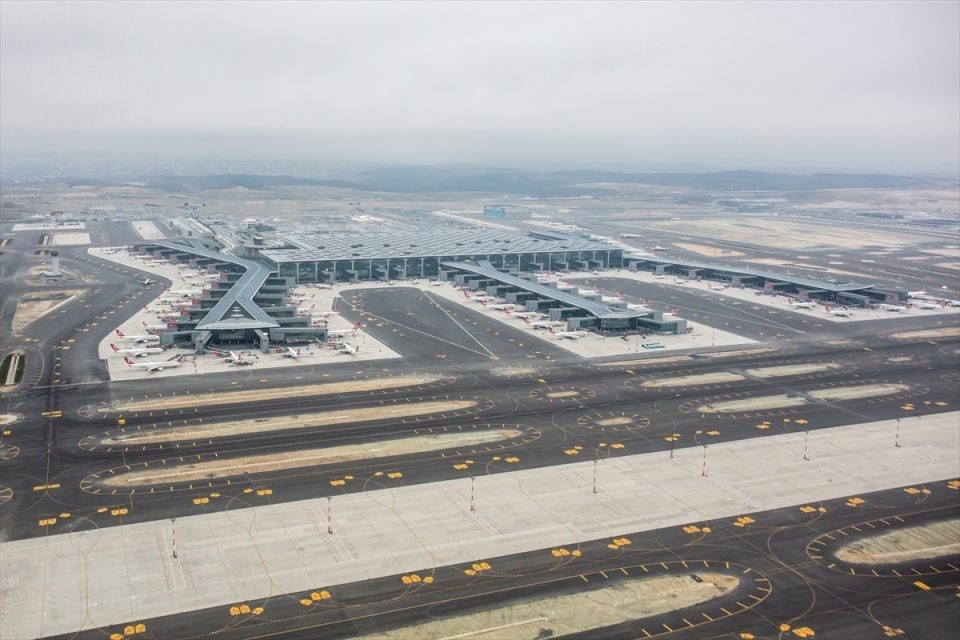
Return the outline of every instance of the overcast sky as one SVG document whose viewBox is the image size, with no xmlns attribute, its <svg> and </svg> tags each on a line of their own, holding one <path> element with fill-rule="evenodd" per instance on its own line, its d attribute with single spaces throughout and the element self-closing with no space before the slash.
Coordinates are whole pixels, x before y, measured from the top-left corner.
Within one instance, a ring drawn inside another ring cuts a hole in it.
<svg viewBox="0 0 960 640">
<path fill-rule="evenodd" d="M 0 146 L 5 150 L 159 153 L 231 153 L 337 161 L 476 162 L 505 166 L 590 168 L 686 163 L 717 167 L 876 170 L 903 172 L 958 171 L 960 154 L 960 2 L 636 3 L 290 3 L 15 2 L 0 1 Z"/>
</svg>

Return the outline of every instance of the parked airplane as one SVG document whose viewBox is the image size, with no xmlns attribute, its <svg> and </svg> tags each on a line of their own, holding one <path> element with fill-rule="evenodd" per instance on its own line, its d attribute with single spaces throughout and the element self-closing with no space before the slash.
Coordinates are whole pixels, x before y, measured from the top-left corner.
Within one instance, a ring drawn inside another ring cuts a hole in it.
<svg viewBox="0 0 960 640">
<path fill-rule="evenodd" d="M 905 311 L 907 308 L 903 306 L 888 304 L 881 304 L 877 306 L 880 310 L 899 313 Z"/>
<path fill-rule="evenodd" d="M 151 334 L 139 335 L 127 335 L 118 328 L 115 332 L 119 339 L 126 341 L 134 342 L 143 344 L 144 343 L 150 343 L 159 342 L 159 336 Z"/>
<path fill-rule="evenodd" d="M 825 308 L 826 313 L 830 315 L 841 317 L 851 317 L 853 314 L 852 310 L 847 309 L 842 307 L 837 309 L 832 308 L 831 306 L 827 305 Z"/>
<path fill-rule="evenodd" d="M 165 331 L 169 328 L 166 324 L 160 325 L 150 325 L 145 322 L 142 322 L 145 330 L 149 333 L 161 332 Z"/>
<path fill-rule="evenodd" d="M 816 307 L 816 303 L 812 301 L 796 301 L 790 297 L 788 300 L 791 305 L 796 308 L 803 309 L 812 309 Z"/>
<path fill-rule="evenodd" d="M 492 296 L 488 296 L 483 294 L 473 295 L 466 291 L 464 291 L 464 295 L 469 301 L 474 302 L 497 302 L 497 298 Z"/>
<path fill-rule="evenodd" d="M 148 355 L 155 355 L 163 352 L 163 348 L 157 347 L 129 348 L 121 349 L 115 344 L 111 343 L 110 346 L 114 352 L 125 356 L 142 357 Z"/>
<path fill-rule="evenodd" d="M 328 330 L 326 335 L 333 337 L 339 337 L 347 335 L 356 335 L 356 331 L 361 327 L 359 322 L 354 325 L 352 329 L 336 330 Z"/>
<path fill-rule="evenodd" d="M 509 309 L 505 309 L 505 313 L 509 316 L 524 319 L 541 316 L 541 313 L 534 311 L 513 311 Z"/>
<path fill-rule="evenodd" d="M 344 354 L 355 355 L 359 350 L 359 345 L 353 346 L 343 342 L 342 342 L 337 345 L 337 351 Z"/>
<path fill-rule="evenodd" d="M 295 350 L 289 347 L 287 347 L 279 352 L 281 356 L 285 358 L 298 359 L 302 356 L 301 352 L 299 348 Z"/>
<path fill-rule="evenodd" d="M 445 283 L 439 280 L 432 280 L 429 282 L 430 286 L 441 286 Z"/>
<path fill-rule="evenodd" d="M 708 287 L 713 290 L 725 290 L 727 287 L 727 285 L 722 283 L 718 284 L 708 283 Z"/>
<path fill-rule="evenodd" d="M 911 291 L 907 293 L 908 298 L 915 298 L 924 299 L 928 296 L 926 291 Z"/>
<path fill-rule="evenodd" d="M 588 332 L 583 330 L 575 331 L 557 331 L 551 328 L 550 331 L 552 334 L 562 339 L 578 339 L 586 336 Z"/>
<path fill-rule="evenodd" d="M 166 368 L 175 368 L 180 366 L 181 363 L 175 355 L 174 358 L 166 361 L 159 361 L 135 363 L 128 357 L 124 357 L 124 360 L 127 366 L 143 370 L 150 372 L 161 371 Z"/>
<path fill-rule="evenodd" d="M 912 306 L 918 309 L 930 310 L 939 308 L 939 305 L 935 304 L 936 303 L 920 300 L 919 300 L 912 303 Z"/>
<path fill-rule="evenodd" d="M 531 321 L 525 318 L 524 321 L 526 324 L 535 329 L 550 329 L 552 328 L 566 326 L 566 323 L 561 321 Z"/>
<path fill-rule="evenodd" d="M 510 303 L 500 303 L 490 304 L 482 303 L 485 307 L 490 309 L 497 310 L 502 310 L 507 311 L 511 309 L 514 305 Z"/>
<path fill-rule="evenodd" d="M 224 351 L 213 349 L 213 353 L 217 356 L 223 358 L 224 361 L 239 366 L 252 366 L 255 361 L 248 358 L 243 352 Z"/>
</svg>

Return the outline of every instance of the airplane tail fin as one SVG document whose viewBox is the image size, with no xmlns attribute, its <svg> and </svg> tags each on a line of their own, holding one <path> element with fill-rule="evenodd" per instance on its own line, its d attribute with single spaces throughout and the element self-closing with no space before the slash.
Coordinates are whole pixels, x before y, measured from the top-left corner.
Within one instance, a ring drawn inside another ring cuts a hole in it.
<svg viewBox="0 0 960 640">
<path fill-rule="evenodd" d="M 125 337 L 125 335 L 120 329 L 116 329 L 115 332 L 117 336 L 121 338 Z"/>
<path fill-rule="evenodd" d="M 111 343 L 110 346 L 114 352 L 118 352 L 119 350 L 117 346 L 115 344 Z"/>
<path fill-rule="evenodd" d="M 127 366 L 131 366 L 134 364 L 130 359 L 130 358 L 125 356 L 124 359 L 124 360 L 127 365 Z"/>
</svg>

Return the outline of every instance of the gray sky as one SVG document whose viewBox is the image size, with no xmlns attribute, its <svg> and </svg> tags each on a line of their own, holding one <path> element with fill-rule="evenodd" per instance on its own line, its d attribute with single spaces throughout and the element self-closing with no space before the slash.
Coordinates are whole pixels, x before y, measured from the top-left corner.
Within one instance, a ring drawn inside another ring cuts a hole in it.
<svg viewBox="0 0 960 640">
<path fill-rule="evenodd" d="M 624 3 L 337 4 L 333 3 L 27 3 L 0 1 L 0 146 L 4 149 L 95 152 L 264 154 L 325 160 L 411 162 L 480 162 L 505 166 L 624 167 L 643 164 L 694 163 L 719 167 L 879 170 L 905 172 L 956 171 L 960 162 L 960 2 Z"/>
</svg>

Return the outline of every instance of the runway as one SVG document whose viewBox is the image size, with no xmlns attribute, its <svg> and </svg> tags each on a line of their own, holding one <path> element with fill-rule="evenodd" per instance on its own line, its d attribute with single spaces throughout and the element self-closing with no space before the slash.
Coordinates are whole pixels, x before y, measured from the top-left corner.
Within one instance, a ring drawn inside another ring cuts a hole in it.
<svg viewBox="0 0 960 640">
<path fill-rule="evenodd" d="M 5 428 L 0 494 L 4 544 L 159 523 L 215 513 L 239 515 L 255 507 L 294 505 L 306 500 L 356 500 L 376 489 L 412 490 L 476 477 L 487 483 L 518 473 L 538 473 L 648 454 L 690 460 L 706 450 L 778 436 L 789 439 L 799 456 L 804 440 L 825 429 L 900 417 L 907 424 L 958 410 L 958 338 L 896 338 L 894 330 L 955 324 L 949 317 L 817 325 L 799 315 L 717 306 L 709 298 L 688 292 L 661 291 L 612 280 L 596 283 L 634 298 L 647 297 L 730 325 L 722 327 L 760 341 L 757 346 L 728 359 L 701 348 L 666 358 L 625 356 L 610 362 L 586 362 L 526 333 L 449 302 L 403 287 L 345 292 L 342 312 L 404 357 L 401 362 L 347 362 L 327 367 L 304 366 L 267 372 L 248 368 L 200 377 L 97 383 L 96 343 L 120 320 L 156 293 L 70 249 L 62 262 L 97 280 L 98 291 L 68 316 L 37 321 L 24 336 L 44 358 L 30 388 L 7 398 L 9 410 L 25 418 Z M 883 633 L 883 625 L 913 633 L 940 628 L 956 617 L 956 569 L 936 563 L 912 579 L 833 570 L 806 554 L 807 545 L 823 533 L 882 518 L 900 525 L 956 517 L 956 493 L 942 476 L 918 485 L 930 493 L 911 494 L 900 487 L 860 496 L 866 503 L 847 508 L 843 498 L 823 502 L 824 511 L 804 512 L 796 505 L 751 511 L 749 526 L 737 526 L 735 517 L 722 517 L 691 533 L 678 526 L 619 532 L 631 542 L 611 550 L 611 539 L 586 536 L 577 542 L 578 556 L 554 556 L 550 547 L 484 558 L 494 569 L 465 574 L 463 564 L 434 566 L 418 582 L 404 583 L 411 572 L 338 583 L 331 599 L 312 600 L 311 591 L 274 593 L 234 615 L 227 605 L 141 619 L 151 637 L 342 637 L 395 628 L 431 617 L 482 610 L 526 598 L 573 592 L 653 572 L 688 574 L 694 566 L 741 576 L 741 587 L 702 606 L 582 632 L 580 637 L 644 637 L 669 633 L 692 638 L 737 636 L 777 637 L 808 626 L 821 636 Z M 300 464 L 262 473 L 230 473 L 196 482 L 161 482 L 122 487 L 103 479 L 146 470 L 295 452 L 318 447 L 354 447 L 440 433 L 473 432 L 486 429 L 516 428 L 523 436 L 465 447 L 318 464 Z M 258 391 L 332 383 L 362 383 L 398 376 L 423 377 L 423 383 L 282 397 L 258 400 Z M 269 423 L 320 412 L 364 418 L 231 433 L 214 425 L 243 421 Z M 706 413 L 700 407 L 779 396 L 804 399 L 800 405 Z M 857 387 L 882 386 L 890 392 L 858 399 L 843 399 Z M 453 410 L 416 412 L 417 403 L 466 403 Z M 205 403 L 204 394 L 237 392 L 227 402 Z M 81 638 L 123 631 L 124 624 L 112 624 Z M 155 437 L 185 430 L 204 434 L 203 438 Z M 123 445 L 130 435 L 154 434 L 152 440 Z M 800 374 L 776 375 L 775 367 L 803 367 Z M 399 418 L 368 417 L 403 406 Z M 887 435 L 909 444 L 910 430 Z M 237 558 L 239 572 L 251 557 Z"/>
</svg>

